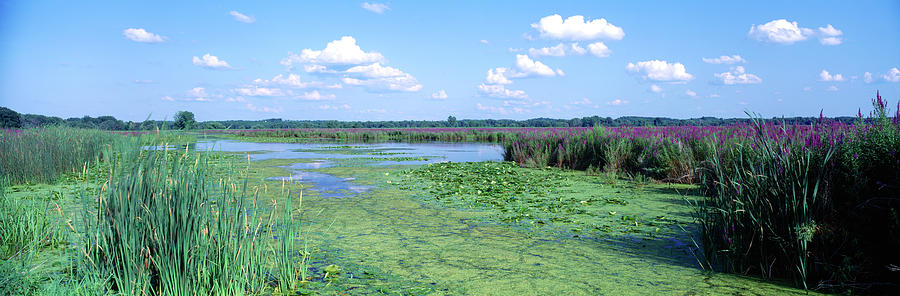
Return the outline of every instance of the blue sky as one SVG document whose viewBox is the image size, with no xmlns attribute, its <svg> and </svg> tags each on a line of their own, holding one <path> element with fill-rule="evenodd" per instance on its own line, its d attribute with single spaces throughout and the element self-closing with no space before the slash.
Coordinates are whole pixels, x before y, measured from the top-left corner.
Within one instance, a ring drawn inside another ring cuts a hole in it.
<svg viewBox="0 0 900 296">
<path fill-rule="evenodd" d="M 461 119 L 494 118 L 522 119 L 539 117 L 568 118 L 587 116 L 743 117 L 746 110 L 767 116 L 817 116 L 821 108 L 827 116 L 855 115 L 858 109 L 868 110 L 876 89 L 894 104 L 900 97 L 900 1 L 752 1 L 717 3 L 677 1 L 577 2 L 474 1 L 441 3 L 430 1 L 347 2 L 275 1 L 202 1 L 134 3 L 130 1 L 0 1 L 0 105 L 22 112 L 67 117 L 110 115 L 127 120 L 171 118 L 178 109 L 192 111 L 200 121 L 231 119 L 441 120 L 452 114 Z"/>
</svg>

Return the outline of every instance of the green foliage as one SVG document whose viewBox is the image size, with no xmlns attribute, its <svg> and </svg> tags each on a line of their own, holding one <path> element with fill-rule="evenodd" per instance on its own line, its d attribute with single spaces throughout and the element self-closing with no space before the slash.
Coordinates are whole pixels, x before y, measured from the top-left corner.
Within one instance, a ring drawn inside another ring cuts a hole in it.
<svg viewBox="0 0 900 296">
<path fill-rule="evenodd" d="M 4 107 L 0 107 L 0 128 L 22 128 L 22 116 L 17 112 L 8 108 Z"/>
<path fill-rule="evenodd" d="M 85 215 L 85 232 L 93 234 L 85 236 L 86 272 L 98 278 L 109 279 L 107 289 L 114 292 L 132 295 L 218 295 L 255 294 L 265 289 L 267 264 L 264 245 L 267 230 L 271 228 L 271 217 L 265 217 L 255 206 L 255 196 L 248 196 L 241 184 L 228 180 L 215 180 L 211 178 L 208 159 L 204 154 L 178 153 L 124 149 L 122 162 L 113 163 L 108 186 L 94 197 L 83 197 L 85 211 L 95 215 Z"/>
<path fill-rule="evenodd" d="M 192 129 L 195 127 L 196 123 L 193 113 L 188 111 L 178 111 L 175 116 L 174 120 L 175 120 L 173 128 L 177 129 Z"/>
<path fill-rule="evenodd" d="M 448 125 L 446 126 L 451 127 L 456 127 L 457 123 L 457 118 L 451 115 L 452 116 L 448 116 L 447 123 Z"/>
</svg>

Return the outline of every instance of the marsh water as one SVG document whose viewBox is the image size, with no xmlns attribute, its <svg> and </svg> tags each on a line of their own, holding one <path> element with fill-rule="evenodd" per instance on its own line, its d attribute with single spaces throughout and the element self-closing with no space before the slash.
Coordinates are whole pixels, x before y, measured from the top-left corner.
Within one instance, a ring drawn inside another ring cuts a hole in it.
<svg viewBox="0 0 900 296">
<path fill-rule="evenodd" d="M 733 275 L 709 273 L 701 270 L 691 252 L 690 209 L 684 202 L 684 197 L 664 185 L 654 185 L 629 196 L 630 210 L 648 215 L 668 215 L 687 224 L 686 231 L 655 237 L 641 237 L 625 235 L 579 236 L 553 230 L 545 230 L 493 222 L 488 213 L 474 209 L 458 209 L 427 201 L 429 192 L 404 189 L 394 185 L 403 171 L 434 162 L 502 161 L 502 148 L 494 144 L 454 143 L 311 144 L 252 143 L 228 140 L 198 142 L 194 149 L 245 153 L 253 163 L 281 169 L 267 178 L 300 182 L 304 187 L 302 210 L 312 224 L 311 238 L 329 257 L 329 263 L 363 267 L 403 280 L 405 285 L 425 287 L 425 294 L 441 295 L 747 295 L 801 294 L 806 292 L 771 283 Z M 598 189 L 598 195 L 608 194 Z"/>
</svg>

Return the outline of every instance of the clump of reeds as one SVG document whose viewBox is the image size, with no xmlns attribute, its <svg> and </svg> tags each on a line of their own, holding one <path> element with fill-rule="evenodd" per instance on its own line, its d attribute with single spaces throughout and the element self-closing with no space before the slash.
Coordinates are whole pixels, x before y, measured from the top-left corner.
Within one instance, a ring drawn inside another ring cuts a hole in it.
<svg viewBox="0 0 900 296">
<path fill-rule="evenodd" d="M 105 131 L 53 126 L 23 130 L 0 130 L 0 176 L 8 178 L 9 184 L 21 184 L 31 182 L 37 183 L 54 182 L 63 174 L 80 171 L 85 164 L 98 160 L 106 146 L 123 137 Z"/>
<path fill-rule="evenodd" d="M 132 295 L 225 295 L 258 294 L 267 289 L 274 259 L 269 254 L 271 238 L 277 235 L 273 227 L 276 213 L 263 211 L 255 194 L 249 193 L 245 182 L 232 179 L 214 179 L 205 153 L 153 150 L 133 151 L 121 151 L 125 160 L 111 165 L 110 178 L 99 194 L 93 198 L 85 198 L 85 211 L 93 214 L 85 216 L 84 273 L 107 281 L 106 289 L 110 292 Z M 293 246 L 288 246 L 280 251 L 287 252 Z M 293 225 L 282 225 L 291 229 Z"/>
</svg>

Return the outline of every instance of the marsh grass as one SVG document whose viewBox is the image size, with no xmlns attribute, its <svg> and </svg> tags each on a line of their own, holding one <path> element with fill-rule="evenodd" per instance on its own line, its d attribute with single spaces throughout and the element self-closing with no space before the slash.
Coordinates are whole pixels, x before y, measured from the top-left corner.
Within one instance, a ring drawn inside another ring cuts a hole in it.
<svg viewBox="0 0 900 296">
<path fill-rule="evenodd" d="M 9 184 L 40 183 L 48 183 L 57 181 L 62 174 L 79 172 L 85 164 L 101 160 L 103 149 L 124 137 L 104 131 L 55 126 L 20 130 L 0 130 L 0 175 L 7 178 Z"/>
</svg>

